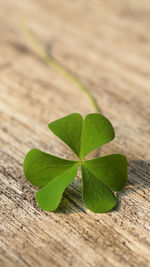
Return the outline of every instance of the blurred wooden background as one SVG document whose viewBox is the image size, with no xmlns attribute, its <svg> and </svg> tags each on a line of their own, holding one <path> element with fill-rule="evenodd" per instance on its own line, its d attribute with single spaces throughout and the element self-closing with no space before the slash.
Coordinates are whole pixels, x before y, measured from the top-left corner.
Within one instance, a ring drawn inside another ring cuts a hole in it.
<svg viewBox="0 0 150 267">
<path fill-rule="evenodd" d="M 0 116 L 0 157 L 1 181 L 0 230 L 0 266 L 45 266 L 72 266 L 76 267 L 93 266 L 150 266 L 150 155 L 150 0 L 139 1 L 135 0 L 72 0 L 0 0 Z M 22 18 L 26 21 L 29 28 L 40 43 L 53 57 L 84 83 L 96 99 L 102 111 L 112 122 L 116 131 L 116 140 L 102 148 L 102 154 L 115 153 L 122 153 L 127 156 L 129 163 L 129 179 L 127 188 L 118 194 L 118 205 L 113 211 L 106 214 L 94 214 L 85 208 L 81 198 L 81 184 L 80 175 L 66 191 L 61 205 L 57 212 L 52 213 L 41 211 L 37 206 L 35 199 L 36 188 L 29 184 L 24 177 L 22 168 L 25 155 L 29 149 L 35 147 L 64 158 L 74 158 L 69 149 L 48 130 L 47 123 L 73 112 L 78 112 L 84 115 L 94 111 L 92 106 L 87 97 L 74 85 L 44 63 L 32 50 L 26 40 L 21 25 Z"/>
</svg>

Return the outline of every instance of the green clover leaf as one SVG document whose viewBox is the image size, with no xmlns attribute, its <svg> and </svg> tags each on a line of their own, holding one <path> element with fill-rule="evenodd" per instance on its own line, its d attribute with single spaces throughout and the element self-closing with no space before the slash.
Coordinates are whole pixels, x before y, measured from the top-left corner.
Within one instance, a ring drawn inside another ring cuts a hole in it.
<svg viewBox="0 0 150 267">
<path fill-rule="evenodd" d="M 31 149 L 27 154 L 24 161 L 24 173 L 27 179 L 34 185 L 41 187 L 36 195 L 36 199 L 39 206 L 42 210 L 52 211 L 56 210 L 60 203 L 64 190 L 73 180 L 76 176 L 79 165 L 81 165 L 83 188 L 83 199 L 87 207 L 92 211 L 98 213 L 106 212 L 113 208 L 118 203 L 113 191 L 119 191 L 123 189 L 127 181 L 127 161 L 124 155 L 118 154 L 114 154 L 105 156 L 90 160 L 84 160 L 84 157 L 92 151 L 114 139 L 114 130 L 109 120 L 101 114 L 97 113 L 88 114 L 84 120 L 81 115 L 77 113 L 73 113 L 63 118 L 56 120 L 48 125 L 49 129 L 66 144 L 69 146 L 78 157 L 78 161 L 65 160 L 41 151 L 38 149 Z"/>
</svg>

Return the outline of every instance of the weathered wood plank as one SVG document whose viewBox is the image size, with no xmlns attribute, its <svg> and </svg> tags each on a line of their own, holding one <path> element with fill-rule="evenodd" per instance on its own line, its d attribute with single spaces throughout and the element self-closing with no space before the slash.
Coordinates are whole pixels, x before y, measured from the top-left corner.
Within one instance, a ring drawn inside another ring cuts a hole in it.
<svg viewBox="0 0 150 267">
<path fill-rule="evenodd" d="M 150 2 L 146 0 L 139 1 L 131 0 L 114 0 L 102 1 L 98 0 L 58 1 L 38 0 L 16 1 L 1 0 L 0 19 L 0 34 L 1 38 L 0 47 L 0 102 L 0 162 L 1 200 L 0 227 L 1 231 L 0 246 L 0 266 L 120 266 L 150 266 L 150 205 L 149 201 L 150 191 L 150 95 Z M 81 196 L 81 177 L 79 172 L 78 177 L 66 191 L 59 210 L 52 213 L 41 211 L 36 204 L 35 197 L 36 188 L 29 184 L 24 177 L 22 167 L 25 154 L 31 148 L 36 147 L 64 158 L 73 158 L 72 152 L 59 140 L 48 131 L 47 124 L 52 120 L 73 112 L 78 112 L 84 115 L 94 111 L 87 97 L 76 87 L 42 62 L 29 47 L 19 24 L 23 16 L 41 44 L 52 53 L 53 57 L 79 78 L 89 89 L 96 98 L 103 112 L 112 122 L 116 130 L 116 140 L 102 148 L 102 154 L 113 153 L 123 153 L 127 156 L 129 163 L 129 181 L 126 189 L 118 194 L 119 203 L 115 210 L 106 214 L 94 214 L 85 208 Z"/>
</svg>

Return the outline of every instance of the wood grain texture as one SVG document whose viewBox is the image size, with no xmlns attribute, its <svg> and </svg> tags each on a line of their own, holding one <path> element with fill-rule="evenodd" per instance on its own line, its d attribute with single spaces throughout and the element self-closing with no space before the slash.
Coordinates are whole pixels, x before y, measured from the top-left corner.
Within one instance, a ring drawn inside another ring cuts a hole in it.
<svg viewBox="0 0 150 267">
<path fill-rule="evenodd" d="M 78 267 L 91 266 L 139 266 L 150 267 L 150 111 L 150 0 L 139 1 L 133 0 L 79 0 L 75 1 L 67 0 L 60 1 L 52 0 L 0 0 L 0 90 L 0 153 L 1 183 L 0 190 L 1 194 L 0 217 L 0 266 L 61 266 L 65 267 L 70 266 Z M 94 111 L 87 97 L 74 85 L 65 79 L 39 59 L 26 42 L 20 25 L 23 17 L 35 36 L 42 45 L 52 56 L 85 84 L 97 100 L 102 111 L 112 122 L 116 131 L 116 140 L 102 147 L 101 154 L 122 153 L 127 156 L 129 163 L 128 173 L 129 179 L 127 188 L 118 194 L 118 206 L 111 212 L 104 214 L 95 214 L 86 209 L 82 201 L 81 193 L 82 189 L 80 172 L 75 181 L 67 189 L 60 207 L 57 212 L 44 212 L 39 209 L 35 200 L 36 189 L 26 181 L 22 169 L 24 157 L 29 149 L 36 147 L 61 157 L 73 160 L 72 152 L 48 130 L 47 123 L 73 112 L 78 112 L 84 115 Z"/>
</svg>

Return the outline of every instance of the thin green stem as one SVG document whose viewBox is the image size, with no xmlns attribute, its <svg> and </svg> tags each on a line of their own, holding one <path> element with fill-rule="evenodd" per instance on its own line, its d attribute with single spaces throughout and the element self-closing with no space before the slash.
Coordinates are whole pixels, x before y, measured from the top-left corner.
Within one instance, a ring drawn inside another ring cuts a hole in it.
<svg viewBox="0 0 150 267">
<path fill-rule="evenodd" d="M 78 78 L 73 75 L 60 64 L 45 52 L 36 40 L 31 32 L 27 27 L 25 23 L 23 23 L 23 31 L 30 45 L 36 54 L 37 54 L 50 66 L 56 70 L 60 73 L 66 78 L 71 81 L 81 90 L 87 95 L 93 106 L 96 112 L 100 113 L 101 112 L 96 100 L 85 86 Z"/>
</svg>

